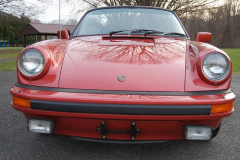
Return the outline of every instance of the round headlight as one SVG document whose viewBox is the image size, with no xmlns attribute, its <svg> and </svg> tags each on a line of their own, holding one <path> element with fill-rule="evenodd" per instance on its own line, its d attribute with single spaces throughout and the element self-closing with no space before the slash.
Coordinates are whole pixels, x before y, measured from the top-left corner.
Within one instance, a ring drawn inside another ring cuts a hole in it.
<svg viewBox="0 0 240 160">
<path fill-rule="evenodd" d="M 220 81 L 227 77 L 230 70 L 230 64 L 228 59 L 227 58 L 227 57 L 220 53 L 211 53 L 205 57 L 202 64 L 202 70 L 207 79 L 211 80 L 212 81 Z"/>
<path fill-rule="evenodd" d="M 29 49 L 20 55 L 19 62 L 18 61 L 19 68 L 24 75 L 31 77 L 35 76 L 39 74 L 43 71 L 45 63 L 45 60 L 43 54 L 39 51 L 35 49 Z"/>
</svg>

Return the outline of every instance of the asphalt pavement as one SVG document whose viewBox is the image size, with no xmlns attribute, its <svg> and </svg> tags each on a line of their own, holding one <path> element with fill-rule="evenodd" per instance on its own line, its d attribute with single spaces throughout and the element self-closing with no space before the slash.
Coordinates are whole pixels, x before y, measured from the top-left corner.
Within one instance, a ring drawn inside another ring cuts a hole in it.
<svg viewBox="0 0 240 160">
<path fill-rule="evenodd" d="M 10 159 L 15 160 L 19 159 L 24 160 L 40 159 L 47 160 L 54 159 L 52 160 L 89 159 L 87 160 L 98 159 L 110 160 L 117 159 L 137 159 L 141 160 L 168 159 L 220 159 L 224 160 L 233 159 L 240 160 L 240 88 L 240 76 L 234 75 L 232 79 L 232 87 L 237 97 L 235 104 L 235 111 L 233 115 L 223 120 L 221 128 L 218 136 L 210 141 L 188 141 L 180 140 L 157 144 L 140 144 L 136 145 L 116 144 L 107 144 L 76 141 L 65 136 L 57 135 L 44 135 L 28 132 L 27 129 L 26 120 L 22 113 L 13 109 L 10 104 L 11 100 L 11 96 L 9 92 L 10 88 L 17 82 L 16 71 L 0 71 L 0 152 L 0 160 Z"/>
</svg>

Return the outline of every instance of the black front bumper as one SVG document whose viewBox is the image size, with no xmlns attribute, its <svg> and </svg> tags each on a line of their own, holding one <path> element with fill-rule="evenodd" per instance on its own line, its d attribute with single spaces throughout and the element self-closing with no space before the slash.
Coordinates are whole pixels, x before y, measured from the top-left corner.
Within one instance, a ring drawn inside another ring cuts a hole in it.
<svg viewBox="0 0 240 160">
<path fill-rule="evenodd" d="M 106 114 L 114 114 L 135 115 L 210 115 L 211 113 L 211 105 L 146 105 L 138 104 L 140 105 L 134 104 L 113 104 L 83 103 L 63 102 L 35 100 L 31 100 L 31 109 L 37 110 L 54 111 L 60 112 L 81 113 L 85 113 Z"/>
</svg>

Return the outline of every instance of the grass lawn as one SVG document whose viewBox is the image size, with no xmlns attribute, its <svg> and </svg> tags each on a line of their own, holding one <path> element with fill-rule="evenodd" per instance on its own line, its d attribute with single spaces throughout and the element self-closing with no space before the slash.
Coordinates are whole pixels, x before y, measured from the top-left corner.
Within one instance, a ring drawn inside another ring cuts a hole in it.
<svg viewBox="0 0 240 160">
<path fill-rule="evenodd" d="M 232 62 L 233 74 L 235 74 L 240 75 L 240 50 L 239 48 L 237 49 L 223 49 L 230 57 Z"/>
<path fill-rule="evenodd" d="M 1 47 L 0 50 L 0 60 L 8 59 L 17 57 L 20 52 L 23 48 L 24 47 Z"/>
<path fill-rule="evenodd" d="M 5 62 L 0 64 L 0 71 L 12 71 L 17 69 L 16 66 L 16 60 L 12 60 L 14 61 Z"/>
<path fill-rule="evenodd" d="M 240 48 L 236 49 L 223 49 L 230 57 L 232 61 L 233 65 L 233 74 L 237 74 L 240 75 Z M 0 60 L 5 59 L 7 59 L 17 57 L 20 52 L 23 48 L 21 47 L 12 47 L 10 48 L 0 48 Z M 13 61 L 5 62 L 1 64 L 0 65 L 0 71 L 15 70 L 16 70 L 16 62 L 15 60 Z"/>
</svg>

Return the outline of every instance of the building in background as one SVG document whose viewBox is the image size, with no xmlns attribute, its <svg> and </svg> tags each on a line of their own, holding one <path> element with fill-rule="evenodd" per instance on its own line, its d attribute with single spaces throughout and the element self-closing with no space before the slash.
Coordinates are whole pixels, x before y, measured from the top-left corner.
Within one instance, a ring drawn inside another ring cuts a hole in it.
<svg viewBox="0 0 240 160">
<path fill-rule="evenodd" d="M 28 46 L 27 45 L 27 35 L 36 35 L 36 42 L 44 40 L 57 38 L 57 32 L 59 29 L 59 25 L 57 24 L 48 24 L 34 23 L 30 23 L 22 30 L 21 35 L 25 36 L 24 37 L 24 47 Z M 68 30 L 72 33 L 74 30 L 76 26 L 74 25 L 61 25 L 61 29 L 63 30 L 67 29 Z"/>
</svg>

